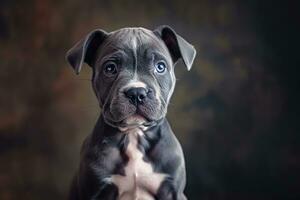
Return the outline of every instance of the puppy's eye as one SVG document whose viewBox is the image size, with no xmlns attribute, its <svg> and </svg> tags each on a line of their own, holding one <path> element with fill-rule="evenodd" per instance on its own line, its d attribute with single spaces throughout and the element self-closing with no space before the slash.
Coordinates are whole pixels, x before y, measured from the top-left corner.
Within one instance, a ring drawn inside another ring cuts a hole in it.
<svg viewBox="0 0 300 200">
<path fill-rule="evenodd" d="M 106 63 L 105 62 L 104 69 L 104 73 L 108 75 L 113 75 L 117 73 L 117 64 L 114 62 L 110 61 Z"/>
<path fill-rule="evenodd" d="M 165 72 L 166 70 L 166 66 L 164 62 L 161 61 L 159 62 L 155 65 L 155 70 L 156 72 L 161 74 Z"/>
</svg>

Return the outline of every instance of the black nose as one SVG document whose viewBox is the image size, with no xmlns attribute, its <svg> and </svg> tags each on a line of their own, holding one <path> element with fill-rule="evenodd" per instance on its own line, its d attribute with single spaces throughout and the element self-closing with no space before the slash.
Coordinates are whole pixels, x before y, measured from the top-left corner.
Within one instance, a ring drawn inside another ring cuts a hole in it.
<svg viewBox="0 0 300 200">
<path fill-rule="evenodd" d="M 140 87 L 136 87 L 134 88 L 130 88 L 124 92 L 127 98 L 129 98 L 130 102 L 135 105 L 140 104 L 142 104 L 144 101 L 147 95 L 147 92 L 145 88 Z"/>
</svg>

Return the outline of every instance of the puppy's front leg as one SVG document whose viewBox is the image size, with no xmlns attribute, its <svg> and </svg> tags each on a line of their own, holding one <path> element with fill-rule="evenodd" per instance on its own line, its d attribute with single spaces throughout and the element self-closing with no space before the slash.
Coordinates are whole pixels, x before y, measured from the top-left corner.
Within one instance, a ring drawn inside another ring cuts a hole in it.
<svg viewBox="0 0 300 200">
<path fill-rule="evenodd" d="M 183 193 L 183 192 L 178 191 L 174 186 L 174 185 L 171 181 L 167 180 L 163 182 L 156 196 L 157 196 L 156 200 L 187 200 L 187 199 Z"/>
<path fill-rule="evenodd" d="M 182 193 L 179 193 L 181 194 L 177 194 L 179 195 L 178 198 L 180 200 L 187 200 L 186 196 Z"/>
<path fill-rule="evenodd" d="M 118 194 L 118 189 L 115 185 L 111 184 L 105 184 L 105 186 L 103 186 L 103 187 L 94 198 L 91 199 L 93 200 L 117 200 Z"/>
</svg>

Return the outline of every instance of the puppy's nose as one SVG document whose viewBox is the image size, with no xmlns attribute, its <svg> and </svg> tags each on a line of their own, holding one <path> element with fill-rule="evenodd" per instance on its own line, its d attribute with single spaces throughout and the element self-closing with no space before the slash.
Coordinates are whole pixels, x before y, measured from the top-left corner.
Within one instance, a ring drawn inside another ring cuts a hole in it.
<svg viewBox="0 0 300 200">
<path fill-rule="evenodd" d="M 126 97 L 129 98 L 130 102 L 135 105 L 140 104 L 142 104 L 146 97 L 147 96 L 147 92 L 145 88 L 141 87 L 133 87 L 135 88 L 130 88 L 124 92 Z"/>
</svg>

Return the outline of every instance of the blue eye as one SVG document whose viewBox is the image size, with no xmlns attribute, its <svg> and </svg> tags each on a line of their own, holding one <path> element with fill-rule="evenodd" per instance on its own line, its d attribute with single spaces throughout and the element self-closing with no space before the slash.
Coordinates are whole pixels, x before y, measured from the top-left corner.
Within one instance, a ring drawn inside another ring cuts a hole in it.
<svg viewBox="0 0 300 200">
<path fill-rule="evenodd" d="M 155 65 L 155 71 L 158 73 L 164 73 L 166 70 L 166 66 L 164 62 L 161 61 L 159 62 Z"/>
<path fill-rule="evenodd" d="M 109 75 L 116 74 L 117 72 L 117 66 L 115 62 L 110 61 L 108 62 L 104 65 L 104 72 Z"/>
</svg>

